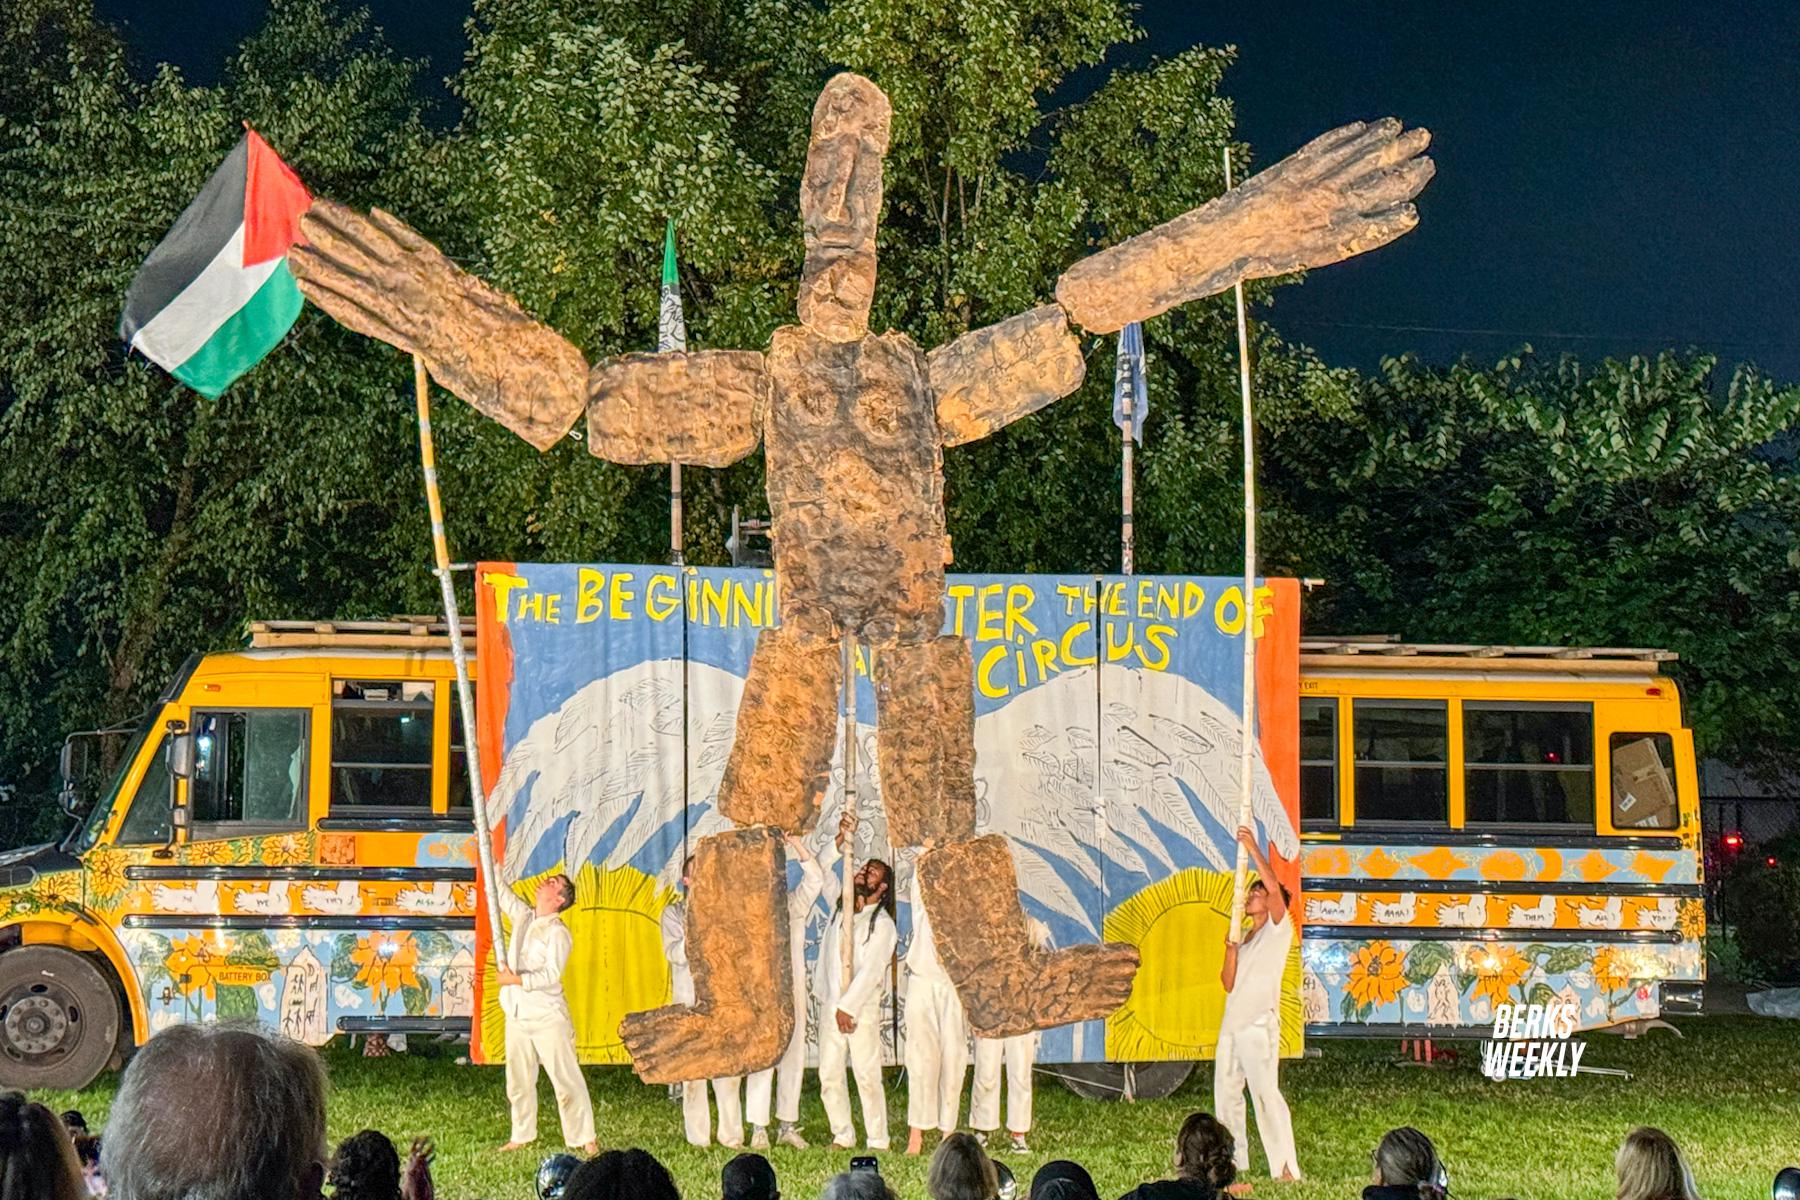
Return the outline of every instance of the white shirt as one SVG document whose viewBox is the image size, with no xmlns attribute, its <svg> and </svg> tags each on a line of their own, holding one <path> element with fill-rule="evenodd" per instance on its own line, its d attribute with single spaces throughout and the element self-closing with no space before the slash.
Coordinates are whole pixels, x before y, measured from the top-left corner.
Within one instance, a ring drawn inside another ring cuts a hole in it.
<svg viewBox="0 0 1800 1200">
<path fill-rule="evenodd" d="M 912 935 L 904 962 L 913 976 L 936 981 L 949 981 L 937 955 L 929 915 L 922 902 L 918 871 L 915 867 L 909 883 L 909 900 L 912 923 Z"/>
<path fill-rule="evenodd" d="M 1240 945 L 1234 984 L 1227 994 L 1221 1026 L 1221 1034 L 1239 1031 L 1265 1018 L 1273 1020 L 1278 1016 L 1282 978 L 1293 941 L 1294 923 L 1290 912 L 1284 912 L 1282 921 L 1267 920 Z"/>
<path fill-rule="evenodd" d="M 838 1010 L 856 1018 L 871 1006 L 878 1007 L 886 985 L 898 936 L 893 921 L 882 906 L 871 903 L 855 914 L 853 926 L 853 974 L 849 986 L 840 990 L 842 963 L 840 947 L 841 917 L 835 914 L 828 923 L 816 969 L 814 988 L 823 1015 Z M 835 906 L 843 889 L 837 873 L 830 868 L 840 858 L 833 842 L 819 861 L 826 898 Z"/>
<path fill-rule="evenodd" d="M 502 986 L 500 993 L 502 1011 L 509 1017 L 545 1016 L 569 1011 L 561 980 L 572 951 L 572 935 L 559 915 L 541 917 L 509 887 L 501 887 L 498 892 L 502 907 L 512 921 L 512 933 L 509 945 L 508 965 L 523 978 L 522 984 Z"/>
<path fill-rule="evenodd" d="M 676 900 L 667 905 L 661 914 L 660 929 L 664 951 L 670 965 L 672 989 L 672 1003 L 679 1005 L 692 1005 L 695 997 L 693 981 L 685 949 L 685 900 Z"/>
</svg>

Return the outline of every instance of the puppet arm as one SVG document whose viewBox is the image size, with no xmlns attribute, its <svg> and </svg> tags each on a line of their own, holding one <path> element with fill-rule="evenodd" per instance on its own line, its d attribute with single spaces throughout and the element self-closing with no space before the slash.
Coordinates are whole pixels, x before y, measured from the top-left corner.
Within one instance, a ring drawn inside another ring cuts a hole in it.
<svg viewBox="0 0 1800 1200">
<path fill-rule="evenodd" d="M 1073 322 L 1093 333 L 1109 333 L 1187 302 L 1223 292 L 1238 282 L 1332 264 L 1384 245 L 1414 228 L 1418 216 L 1411 202 L 1434 174 L 1434 162 L 1423 154 L 1430 134 L 1420 127 L 1402 133 L 1400 121 L 1390 118 L 1368 124 L 1357 122 L 1322 135 L 1277 164 L 1207 204 L 1078 262 L 1059 279 L 1055 298 Z"/>
<path fill-rule="evenodd" d="M 543 451 L 564 437 L 586 409 L 592 453 L 622 464 L 679 462 L 720 467 L 746 455 L 756 445 L 767 384 L 761 354 L 722 351 L 661 355 L 628 355 L 598 364 L 593 371 L 577 347 L 526 313 L 517 301 L 463 270 L 404 222 L 378 208 L 367 216 L 322 198 L 301 219 L 305 243 L 290 250 L 289 266 L 304 295 L 348 328 L 420 356 L 438 383 Z"/>
</svg>

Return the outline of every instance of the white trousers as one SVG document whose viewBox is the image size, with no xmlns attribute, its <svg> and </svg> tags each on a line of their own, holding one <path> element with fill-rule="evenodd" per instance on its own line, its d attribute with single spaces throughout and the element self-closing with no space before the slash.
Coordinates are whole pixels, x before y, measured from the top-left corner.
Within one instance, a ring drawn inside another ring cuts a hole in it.
<svg viewBox="0 0 1800 1200">
<path fill-rule="evenodd" d="M 855 1136 L 846 1076 L 846 1062 L 855 1073 L 868 1149 L 886 1151 L 889 1147 L 888 1120 L 882 1074 L 881 1008 L 878 996 L 855 1015 L 855 1030 L 847 1036 L 838 1030 L 835 1006 L 822 1009 L 819 1033 L 819 1078 L 821 1099 L 825 1107 L 834 1143 L 845 1146 L 854 1145 Z"/>
<path fill-rule="evenodd" d="M 1289 1106 L 1278 1089 L 1279 1027 L 1273 1017 L 1266 1017 L 1243 1029 L 1220 1035 L 1215 1062 L 1214 1112 L 1235 1139 L 1234 1161 L 1241 1172 L 1249 1165 L 1244 1089 L 1248 1085 L 1271 1177 L 1278 1178 L 1287 1170 L 1297 1180 L 1300 1176 Z"/>
<path fill-rule="evenodd" d="M 1004 1066 L 1007 1093 L 1006 1126 L 1010 1133 L 1026 1134 L 1031 1130 L 1033 1104 L 1032 1073 L 1039 1035 L 1034 1033 L 999 1039 L 975 1038 L 974 1077 L 970 1106 L 970 1125 L 977 1131 L 988 1132 L 999 1128 L 1001 1080 Z"/>
<path fill-rule="evenodd" d="M 743 1116 L 740 1095 L 741 1077 L 719 1077 L 709 1081 L 718 1113 L 717 1139 L 721 1145 L 734 1148 L 743 1145 Z M 711 1113 L 708 1102 L 708 1080 L 699 1080 L 682 1083 L 682 1101 L 685 1137 L 690 1144 L 700 1147 L 709 1146 L 711 1131 Z"/>
<path fill-rule="evenodd" d="M 904 1061 L 907 1073 L 907 1109 L 909 1126 L 915 1129 L 936 1129 L 947 1135 L 957 1128 L 965 1072 L 968 1064 L 968 1035 L 964 1010 L 954 986 L 947 979 L 909 975 L 905 1001 L 905 1046 Z"/>
<path fill-rule="evenodd" d="M 783 1055 L 775 1066 L 750 1075 L 747 1080 L 745 1103 L 749 1123 L 756 1128 L 769 1126 L 772 1091 L 776 1119 L 786 1123 L 798 1122 L 799 1102 L 804 1074 L 806 1010 L 803 1003 L 797 1007 L 794 1032 Z"/>
<path fill-rule="evenodd" d="M 575 1032 L 566 1012 L 507 1019 L 505 1033 L 505 1077 L 511 1117 L 511 1142 L 529 1143 L 537 1139 L 537 1077 L 540 1064 L 549 1076 L 557 1099 L 564 1144 L 577 1148 L 594 1142 L 596 1138 L 591 1100 L 575 1052 Z"/>
</svg>

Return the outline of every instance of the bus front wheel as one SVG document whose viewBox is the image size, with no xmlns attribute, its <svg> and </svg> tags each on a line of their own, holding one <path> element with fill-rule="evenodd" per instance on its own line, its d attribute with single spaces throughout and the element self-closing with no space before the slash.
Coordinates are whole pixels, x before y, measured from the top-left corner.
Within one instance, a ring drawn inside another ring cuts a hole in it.
<svg viewBox="0 0 1800 1200">
<path fill-rule="evenodd" d="M 1189 1061 L 1161 1061 L 1138 1063 L 1094 1062 L 1062 1065 L 1051 1069 L 1069 1090 L 1086 1099 L 1127 1101 L 1161 1099 L 1171 1094 L 1185 1082 L 1196 1064 Z"/>
<path fill-rule="evenodd" d="M 22 1089 L 81 1089 L 98 1076 L 114 1053 L 119 1036 L 120 1012 L 117 997 L 107 978 L 85 957 L 57 946 L 33 945 L 0 954 L 0 1085 Z"/>
</svg>

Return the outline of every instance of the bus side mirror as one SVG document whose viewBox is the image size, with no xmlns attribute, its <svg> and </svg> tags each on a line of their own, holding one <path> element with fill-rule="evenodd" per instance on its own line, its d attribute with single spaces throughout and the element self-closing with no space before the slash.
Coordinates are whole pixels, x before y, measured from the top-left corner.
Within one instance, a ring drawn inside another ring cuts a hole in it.
<svg viewBox="0 0 1800 1200">
<path fill-rule="evenodd" d="M 180 732 L 172 736 L 168 752 L 167 766 L 171 777 L 182 779 L 192 779 L 195 763 L 195 748 L 194 735 L 190 732 Z"/>
<path fill-rule="evenodd" d="M 75 780 L 74 759 L 74 743 L 72 737 L 64 740 L 59 757 L 59 766 L 60 788 L 58 800 L 60 806 L 66 814 L 72 817 L 80 817 L 81 799 Z"/>
</svg>

